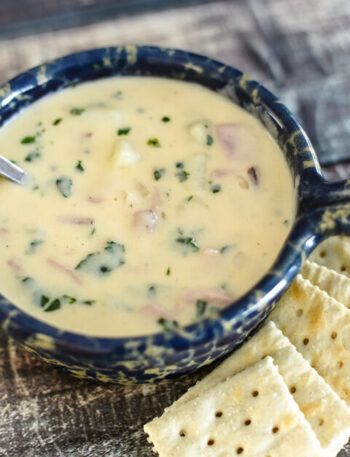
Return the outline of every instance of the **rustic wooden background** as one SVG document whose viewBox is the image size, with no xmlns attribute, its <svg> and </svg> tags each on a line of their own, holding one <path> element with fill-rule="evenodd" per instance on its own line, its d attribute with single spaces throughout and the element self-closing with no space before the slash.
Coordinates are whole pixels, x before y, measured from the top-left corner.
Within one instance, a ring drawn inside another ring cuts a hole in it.
<svg viewBox="0 0 350 457">
<path fill-rule="evenodd" d="M 5 20 L 6 4 L 9 0 L 0 1 L 0 84 L 24 69 L 51 58 L 81 49 L 127 43 L 163 45 L 185 49 L 208 55 L 238 67 L 265 84 L 282 98 L 302 122 L 314 144 L 328 176 L 333 180 L 350 176 L 350 128 L 350 2 L 346 0 L 255 0 L 217 1 L 185 6 L 157 11 L 143 9 L 141 14 L 116 17 L 95 24 L 28 35 L 28 23 L 24 36 L 19 22 L 13 24 L 12 29 Z M 103 385 L 75 379 L 41 362 L 26 353 L 4 334 L 0 332 L 0 457 L 151 457 L 152 453 L 142 432 L 143 424 L 161 411 L 185 391 L 200 375 L 192 376 L 154 386 L 148 385 L 129 387 Z M 339 457 L 350 457 L 350 448 L 342 451 Z M 103 0 L 79 0 L 80 4 L 97 2 Z M 16 0 L 16 8 L 23 1 L 29 4 L 31 0 Z M 17 17 L 10 13 L 7 21 L 13 20 Z"/>
</svg>

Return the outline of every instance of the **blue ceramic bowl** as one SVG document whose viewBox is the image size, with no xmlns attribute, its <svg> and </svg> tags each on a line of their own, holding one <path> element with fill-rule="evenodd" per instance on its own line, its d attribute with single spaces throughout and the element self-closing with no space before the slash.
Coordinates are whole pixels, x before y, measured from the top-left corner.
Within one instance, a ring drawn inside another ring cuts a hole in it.
<svg viewBox="0 0 350 457">
<path fill-rule="evenodd" d="M 128 338 L 97 338 L 63 331 L 36 320 L 20 310 L 0 295 L 0 325 L 12 337 L 29 350 L 48 362 L 61 367 L 78 377 L 117 383 L 153 382 L 185 373 L 190 373 L 224 355 L 239 345 L 249 334 L 271 311 L 276 300 L 296 276 L 304 260 L 316 245 L 328 236 L 341 233 L 350 233 L 350 207 L 344 204 L 350 200 L 349 182 L 329 183 L 323 177 L 313 148 L 307 136 L 287 108 L 272 94 L 262 86 L 233 68 L 205 57 L 181 51 L 154 47 L 125 46 L 100 49 L 77 53 L 47 63 L 21 74 L 0 88 L 0 126 L 20 110 L 48 94 L 82 82 L 117 75 L 150 75 L 192 81 L 224 94 L 259 119 L 278 142 L 288 162 L 294 180 L 298 201 L 297 217 L 292 230 L 275 264 L 262 280 L 240 299 L 221 312 L 218 319 L 204 321 L 187 327 L 177 333 L 166 333 Z"/>
</svg>

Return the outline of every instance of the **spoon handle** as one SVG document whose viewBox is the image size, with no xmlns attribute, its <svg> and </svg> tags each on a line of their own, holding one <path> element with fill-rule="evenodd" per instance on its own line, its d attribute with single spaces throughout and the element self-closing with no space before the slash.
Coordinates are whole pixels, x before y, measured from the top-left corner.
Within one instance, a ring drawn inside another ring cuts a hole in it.
<svg viewBox="0 0 350 457">
<path fill-rule="evenodd" d="M 23 184 L 26 173 L 19 167 L 8 160 L 2 156 L 0 156 L 0 176 L 6 177 L 7 178 L 19 184 Z"/>
</svg>

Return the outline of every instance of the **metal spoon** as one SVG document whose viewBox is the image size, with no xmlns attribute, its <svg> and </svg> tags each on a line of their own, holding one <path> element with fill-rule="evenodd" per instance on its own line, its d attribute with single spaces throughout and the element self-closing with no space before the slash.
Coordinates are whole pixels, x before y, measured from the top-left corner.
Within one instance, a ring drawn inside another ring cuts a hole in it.
<svg viewBox="0 0 350 457">
<path fill-rule="evenodd" d="M 27 173 L 19 167 L 8 160 L 2 156 L 0 156 L 0 176 L 6 177 L 7 178 L 17 183 L 22 185 L 25 184 L 26 180 L 28 177 Z"/>
</svg>

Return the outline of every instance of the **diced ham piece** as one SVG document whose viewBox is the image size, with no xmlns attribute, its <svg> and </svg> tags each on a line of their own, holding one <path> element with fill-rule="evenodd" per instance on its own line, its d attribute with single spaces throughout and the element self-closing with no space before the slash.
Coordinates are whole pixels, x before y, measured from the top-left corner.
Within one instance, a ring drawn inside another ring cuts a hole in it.
<svg viewBox="0 0 350 457">
<path fill-rule="evenodd" d="M 236 132 L 238 123 L 228 123 L 226 124 L 220 124 L 216 125 L 216 131 L 217 137 L 224 151 L 227 158 L 229 159 L 233 159 L 235 155 L 236 149 Z"/>
<path fill-rule="evenodd" d="M 172 321 L 177 319 L 176 318 L 172 312 L 166 309 L 159 304 L 155 302 L 151 302 L 153 303 L 149 303 L 142 308 L 143 311 L 149 314 L 154 317 L 159 318 L 163 317 L 164 318 Z"/>
<path fill-rule="evenodd" d="M 75 272 L 75 271 L 52 258 L 47 258 L 47 263 L 53 267 L 65 273 L 69 276 L 78 284 L 83 284 L 82 280 L 80 278 Z"/>
<path fill-rule="evenodd" d="M 15 272 L 20 273 L 22 271 L 22 267 L 19 263 L 19 262 L 13 259 L 9 259 L 7 262 L 8 266 L 12 268 Z"/>
<path fill-rule="evenodd" d="M 236 171 L 232 169 L 216 169 L 211 172 L 211 176 L 212 178 L 216 178 L 218 179 L 227 177 L 232 176 L 236 174 Z"/>
<path fill-rule="evenodd" d="M 77 217 L 60 217 L 59 220 L 61 222 L 69 224 L 78 225 L 92 225 L 94 222 L 95 221 L 91 218 L 85 217 L 81 217 L 75 216 Z"/>
<path fill-rule="evenodd" d="M 189 305 L 194 305 L 198 300 L 202 300 L 208 302 L 209 304 L 224 308 L 233 302 L 234 298 L 230 295 L 222 288 L 204 288 L 200 289 L 196 289 L 186 292 L 184 296 L 183 295 L 178 303 L 180 308 Z"/>
<path fill-rule="evenodd" d="M 216 124 L 216 135 L 227 159 L 231 160 L 238 159 L 241 157 L 245 157 L 255 152 L 258 146 L 257 140 L 249 129 L 249 127 L 241 123 L 238 122 L 234 123 Z"/>
<path fill-rule="evenodd" d="M 154 209 L 161 207 L 163 204 L 163 199 L 161 194 L 157 188 L 155 188 L 151 196 L 151 208 Z"/>
<path fill-rule="evenodd" d="M 154 232 L 155 229 L 157 224 L 158 217 L 156 213 L 154 211 L 150 210 L 143 210 L 141 211 L 137 211 L 133 216 L 133 224 L 136 229 L 143 232 Z"/>
</svg>

